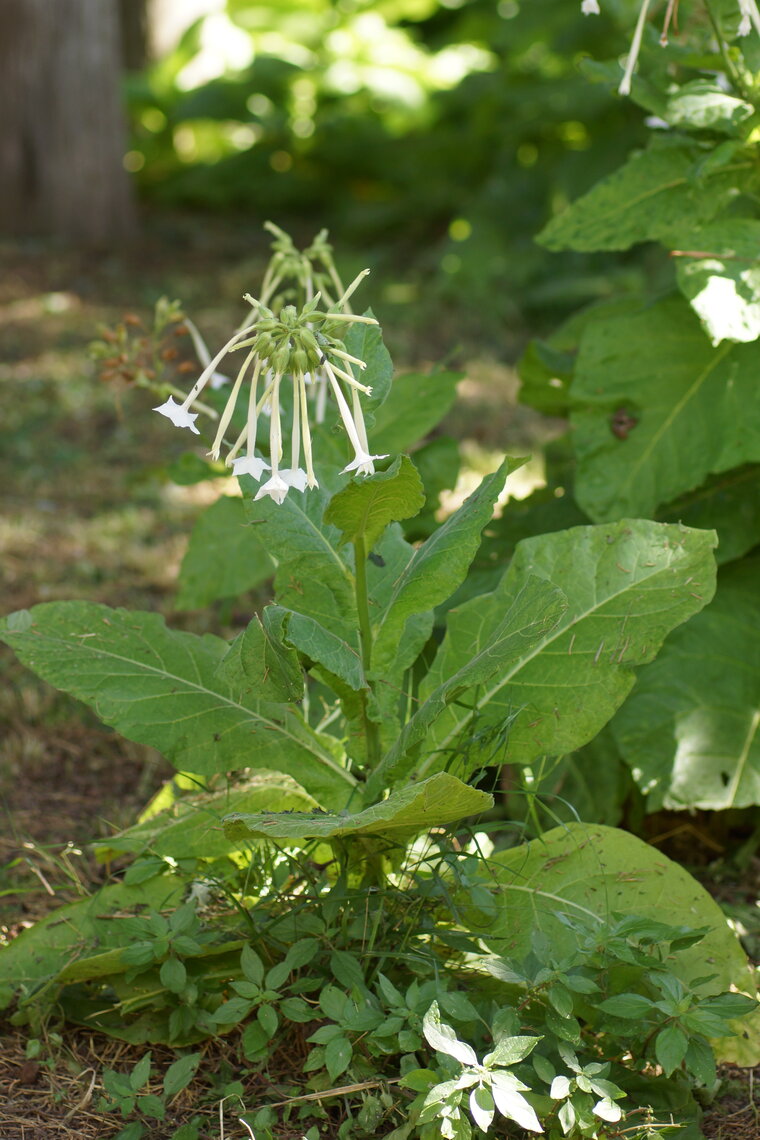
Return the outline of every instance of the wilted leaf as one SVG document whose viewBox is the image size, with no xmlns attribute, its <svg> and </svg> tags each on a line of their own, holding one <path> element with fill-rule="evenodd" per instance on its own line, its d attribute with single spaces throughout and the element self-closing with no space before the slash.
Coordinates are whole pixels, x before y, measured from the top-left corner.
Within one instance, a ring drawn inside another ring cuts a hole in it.
<svg viewBox="0 0 760 1140">
<path fill-rule="evenodd" d="M 282 814 L 267 813 L 230 815 L 224 820 L 225 832 L 231 840 L 253 837 L 276 839 L 281 842 L 297 842 L 308 838 L 335 839 L 350 835 L 414 832 L 445 824 L 489 809 L 493 802 L 492 796 L 467 785 L 446 773 L 439 773 L 430 778 L 405 787 L 393 793 L 380 803 L 354 814 L 340 814 L 291 812 Z"/>
</svg>

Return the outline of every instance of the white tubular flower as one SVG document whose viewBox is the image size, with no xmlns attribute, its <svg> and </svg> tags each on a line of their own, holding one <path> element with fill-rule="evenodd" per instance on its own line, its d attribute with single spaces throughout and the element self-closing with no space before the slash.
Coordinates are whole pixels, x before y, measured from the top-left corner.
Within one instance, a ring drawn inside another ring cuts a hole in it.
<svg viewBox="0 0 760 1140">
<path fill-rule="evenodd" d="M 169 418 L 175 426 L 191 429 L 194 434 L 200 435 L 200 431 L 195 425 L 195 421 L 198 417 L 198 413 L 190 414 L 185 403 L 181 405 L 176 403 L 171 395 L 165 402 L 165 403 L 152 409 Z"/>
<path fill-rule="evenodd" d="M 219 353 L 207 364 L 198 380 L 182 403 L 178 406 L 171 395 L 163 405 L 158 406 L 153 409 L 171 420 L 176 426 L 189 428 L 196 434 L 201 434 L 194 426 L 198 413 L 190 413 L 189 408 L 197 399 L 213 375 L 218 364 L 226 353 L 230 351 L 243 336 L 252 331 L 254 326 L 250 326 L 235 333 Z M 216 413 L 204 409 L 216 419 Z"/>
<path fill-rule="evenodd" d="M 279 505 L 283 503 L 289 489 L 290 484 L 286 482 L 279 472 L 273 472 L 271 478 L 262 486 L 254 497 L 254 501 L 269 496 Z"/>
<path fill-rule="evenodd" d="M 348 406 L 333 368 L 329 362 L 325 362 L 324 367 L 331 384 L 347 434 L 355 452 L 355 458 L 342 470 L 342 474 L 353 472 L 365 475 L 374 474 L 374 461 L 388 457 L 385 455 L 369 455 L 364 426 L 363 415 L 357 421 Z"/>
<path fill-rule="evenodd" d="M 383 459 L 389 457 L 386 455 L 371 455 L 367 453 L 362 449 L 358 449 L 354 459 L 346 467 L 342 469 L 341 474 L 355 473 L 359 475 L 367 476 L 375 473 L 374 461 Z"/>
<path fill-rule="evenodd" d="M 758 11 L 756 0 L 738 0 L 738 5 L 741 16 L 741 20 L 737 32 L 738 36 L 745 36 L 749 34 L 753 26 L 760 35 L 760 14 Z"/>
<path fill-rule="evenodd" d="M 252 476 L 256 481 L 260 481 L 264 471 L 272 470 L 270 465 L 258 457 L 254 456 L 245 456 L 232 460 L 233 473 L 236 477 L 245 474 Z"/>
<path fill-rule="evenodd" d="M 203 338 L 194 322 L 189 318 L 185 317 L 183 322 L 188 330 L 197 356 L 203 368 L 207 367 L 211 360 L 211 355 Z M 218 389 L 229 382 L 229 377 L 215 370 L 211 375 L 209 384 L 212 389 Z"/>
<path fill-rule="evenodd" d="M 632 78 L 640 50 L 643 35 L 643 31 L 650 0 L 642 0 L 641 6 L 630 49 L 627 59 L 624 74 L 618 89 L 619 94 L 625 96 L 630 94 Z"/>
<path fill-rule="evenodd" d="M 354 454 L 343 473 L 373 475 L 375 461 L 387 456 L 371 454 L 360 397 L 371 394 L 371 388 L 358 378 L 366 368 L 365 362 L 347 350 L 343 337 L 352 324 L 377 324 L 374 318 L 353 314 L 347 302 L 368 271 L 362 272 L 345 290 L 328 262 L 327 295 L 321 291 L 325 276 L 320 276 L 316 293 L 309 256 L 296 252 L 288 237 L 273 227 L 279 246 L 265 279 L 261 300 L 245 294 L 253 311 L 246 326 L 238 329 L 213 359 L 192 322 L 186 324 L 204 366 L 201 375 L 181 404 L 170 397 L 157 410 L 179 426 L 200 434 L 195 424 L 198 413 L 189 411 L 207 385 L 212 385 L 220 363 L 226 355 L 242 349 L 244 358 L 231 387 L 209 454 L 216 460 L 224 447 L 227 451 L 225 461 L 236 476 L 248 475 L 260 483 L 254 499 L 270 498 L 281 505 L 291 489 L 300 493 L 319 486 L 314 467 L 311 412 L 318 424 L 325 420 L 330 403 L 336 408 Z M 293 275 L 306 301 L 300 308 L 274 299 L 275 291 Z M 247 413 L 244 427 L 236 423 L 232 444 L 227 436 L 247 386 Z M 268 459 L 256 453 L 259 435 L 268 435 Z M 320 311 L 319 307 L 322 296 L 338 296 Z M 290 427 L 289 448 L 283 438 L 283 423 Z"/>
<path fill-rule="evenodd" d="M 288 485 L 301 492 L 305 492 L 307 485 L 307 475 L 306 471 L 300 468 L 281 469 L 279 475 Z"/>
<path fill-rule="evenodd" d="M 600 10 L 598 0 L 582 0 L 581 11 L 583 15 L 600 15 Z"/>
</svg>

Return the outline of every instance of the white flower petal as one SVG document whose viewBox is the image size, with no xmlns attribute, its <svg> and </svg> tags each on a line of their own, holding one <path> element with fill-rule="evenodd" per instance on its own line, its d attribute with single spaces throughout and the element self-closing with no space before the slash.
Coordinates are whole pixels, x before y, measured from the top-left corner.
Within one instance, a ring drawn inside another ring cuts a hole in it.
<svg viewBox="0 0 760 1140">
<path fill-rule="evenodd" d="M 582 0 L 581 10 L 583 15 L 587 15 L 591 14 L 596 15 L 600 15 L 600 10 L 598 0 Z"/>
<path fill-rule="evenodd" d="M 263 460 L 255 456 L 251 457 L 247 456 L 243 456 L 233 460 L 233 474 L 237 476 L 245 474 L 252 476 L 255 480 L 260 481 L 264 471 L 271 470 L 270 465 Z"/>
<path fill-rule="evenodd" d="M 280 469 L 279 474 L 282 479 L 290 486 L 301 492 L 305 491 L 307 484 L 307 475 L 306 471 L 300 468 L 296 468 Z"/>
<path fill-rule="evenodd" d="M 271 497 L 280 506 L 288 493 L 289 485 L 281 477 L 279 473 L 273 475 L 259 490 L 253 499 L 255 501 L 267 496 Z"/>
<path fill-rule="evenodd" d="M 186 407 L 175 402 L 172 396 L 169 396 L 165 403 L 152 409 L 172 420 L 173 425 L 184 428 L 188 428 L 195 434 L 201 434 L 195 425 L 198 413 L 190 413 Z"/>
<path fill-rule="evenodd" d="M 374 474 L 374 461 L 388 458 L 388 455 L 371 455 L 362 451 L 357 451 L 355 457 L 340 473 L 343 474 L 354 472 L 358 475 L 369 475 Z"/>
</svg>

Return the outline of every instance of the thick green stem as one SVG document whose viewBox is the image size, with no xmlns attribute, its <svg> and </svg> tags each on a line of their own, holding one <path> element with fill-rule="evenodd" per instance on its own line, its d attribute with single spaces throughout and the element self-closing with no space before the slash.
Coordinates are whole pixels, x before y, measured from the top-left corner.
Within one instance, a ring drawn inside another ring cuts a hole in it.
<svg viewBox="0 0 760 1140">
<path fill-rule="evenodd" d="M 748 87 L 734 62 L 729 55 L 728 48 L 710 4 L 708 0 L 705 5 L 709 21 L 711 25 L 728 75 L 735 88 L 745 100 L 749 100 L 755 105 L 752 92 Z"/>
<path fill-rule="evenodd" d="M 355 566 L 355 594 L 359 626 L 362 663 L 366 684 L 371 665 L 372 649 L 372 633 L 369 609 L 366 570 L 367 557 L 366 546 L 362 535 L 354 540 Z M 362 701 L 367 765 L 369 772 L 373 771 L 379 763 L 381 754 L 379 727 L 376 722 L 370 719 L 367 698 L 368 694 L 366 688 L 362 695 Z"/>
</svg>

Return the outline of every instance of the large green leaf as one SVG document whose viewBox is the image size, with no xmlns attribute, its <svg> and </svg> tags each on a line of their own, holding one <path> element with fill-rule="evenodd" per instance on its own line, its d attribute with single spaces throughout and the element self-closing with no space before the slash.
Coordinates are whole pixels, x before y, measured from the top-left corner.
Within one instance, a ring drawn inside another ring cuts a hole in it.
<svg viewBox="0 0 760 1140">
<path fill-rule="evenodd" d="M 216 671 L 229 646 L 219 638 L 168 630 L 161 615 L 129 611 L 83 602 L 47 603 L 11 616 L 0 625 L 0 637 L 14 649 L 22 661 L 44 679 L 90 704 L 102 719 L 130 739 L 156 747 L 179 769 L 204 776 L 233 769 L 264 768 L 286 772 L 325 805 L 343 806 L 356 782 L 342 766 L 336 740 L 310 730 L 296 711 L 284 705 L 257 701 L 224 681 Z"/>
<path fill-rule="evenodd" d="M 280 615 L 282 634 L 285 643 L 345 682 L 353 691 L 366 687 L 361 660 L 359 653 L 340 638 L 322 626 L 312 618 L 278 606 L 266 608 Z"/>
<path fill-rule="evenodd" d="M 192 857 L 211 860 L 228 854 L 233 847 L 223 832 L 222 821 L 224 816 L 234 812 L 309 810 L 318 805 L 295 781 L 280 773 L 261 771 L 244 782 L 221 791 L 184 796 L 170 807 L 108 838 L 107 842 L 98 846 L 99 858 L 112 857 L 114 852 L 139 853 L 145 851 L 178 859 Z"/>
<path fill-rule="evenodd" d="M 94 944 L 104 951 L 111 947 L 123 945 L 118 936 L 119 924 L 111 920 L 111 913 L 175 907 L 180 903 L 186 883 L 178 877 L 164 875 L 134 886 L 121 882 L 107 885 L 93 895 L 57 908 L 22 932 L 5 947 L 0 948 L 0 1009 L 5 1008 L 15 991 L 20 990 L 23 996 L 33 995 L 33 1001 L 41 1007 L 43 1002 L 39 987 L 47 980 L 54 978 L 63 967 L 76 961 Z"/>
<path fill-rule="evenodd" d="M 372 432 L 372 450 L 394 454 L 406 451 L 421 440 L 443 419 L 456 398 L 456 387 L 463 374 L 445 371 L 435 372 L 429 374 L 409 373 L 395 377 L 385 402 L 375 411 L 375 422 Z"/>
<path fill-rule="evenodd" d="M 740 218 L 726 218 L 686 233 L 679 241 L 679 255 L 677 259 L 677 278 L 679 287 L 694 308 L 713 344 L 725 340 L 752 342 L 760 336 L 760 220 Z"/>
<path fill-rule="evenodd" d="M 709 474 L 723 472 L 741 464 L 760 460 L 760 408 L 756 398 L 760 345 L 723 344 L 714 349 L 706 339 L 693 312 L 680 297 L 670 297 L 636 314 L 609 319 L 589 326 L 582 339 L 572 391 L 577 407 L 572 417 L 578 461 L 576 496 L 581 507 L 597 522 L 623 516 L 651 516 L 657 506 L 701 485 Z M 614 421 L 624 413 L 633 423 L 623 438 L 613 432 Z"/>
<path fill-rule="evenodd" d="M 569 387 L 573 374 L 575 359 L 574 354 L 555 347 L 551 341 L 536 338 L 530 341 L 518 364 L 519 377 L 521 382 L 520 402 L 532 407 L 546 415 L 563 416 L 567 414 L 569 398 Z"/>
<path fill-rule="evenodd" d="M 420 613 L 428 612 L 454 592 L 465 576 L 479 545 L 481 531 L 492 516 L 494 504 L 502 490 L 507 475 L 524 461 L 506 459 L 496 472 L 486 477 L 460 508 L 413 553 L 407 564 L 394 582 L 392 591 L 384 608 L 373 621 L 374 633 L 372 668 L 377 675 L 406 668 L 414 661 L 425 641 L 407 644 L 403 656 L 399 651 L 407 623 L 415 621 Z"/>
<path fill-rule="evenodd" d="M 380 723 L 384 747 L 390 747 L 400 729 L 399 710 L 399 699 L 406 690 L 404 672 L 408 664 L 415 661 L 431 636 L 434 623 L 434 612 L 421 604 L 419 611 L 409 614 L 395 649 L 395 659 L 390 660 L 381 671 L 373 669 L 374 694 L 369 713 Z M 390 525 L 375 549 L 375 558 L 368 563 L 367 570 L 370 615 L 383 614 L 387 609 L 398 583 L 415 554 L 415 548 L 405 539 L 400 523 Z"/>
<path fill-rule="evenodd" d="M 468 630 L 469 647 L 459 657 L 460 667 L 449 672 L 433 670 L 439 683 L 431 690 L 432 682 L 427 683 L 421 693 L 424 699 L 368 785 L 370 795 L 378 793 L 383 783 L 398 783 L 416 765 L 423 739 L 427 745 L 435 742 L 434 748 L 417 766 L 417 775 L 426 770 L 456 766 L 465 779 L 482 760 L 483 753 L 475 747 L 458 749 L 458 740 L 466 726 L 474 722 L 479 694 L 490 690 L 512 666 L 542 643 L 559 621 L 567 605 L 564 594 L 550 583 L 537 577 L 529 577 L 511 603 L 500 612 L 492 610 L 489 623 L 474 623 Z M 459 726 L 443 744 L 438 743 L 440 735 L 434 731 L 441 722 L 448 727 L 453 723 Z M 459 632 L 456 617 L 449 631 Z"/>
<path fill-rule="evenodd" d="M 341 530 L 341 543 L 362 541 L 366 552 L 371 550 L 389 523 L 414 517 L 421 509 L 425 501 L 422 482 L 414 465 L 407 455 L 398 455 L 387 470 L 368 477 L 357 478 L 332 498 L 325 511 L 324 522 L 337 527 Z"/>
<path fill-rule="evenodd" d="M 671 634 L 656 662 L 642 671 L 633 692 L 612 722 L 612 729 L 622 754 L 647 798 L 648 807 L 722 809 L 760 804 L 760 559 L 754 558 L 722 570 L 715 600 L 689 624 Z"/>
<path fill-rule="evenodd" d="M 736 135 L 744 122 L 753 115 L 754 109 L 752 105 L 722 89 L 712 79 L 700 78 L 688 82 L 675 88 L 668 96 L 665 104 L 663 116 L 671 126 L 697 130 L 706 129 L 730 135 Z"/>
<path fill-rule="evenodd" d="M 667 138 L 653 141 L 647 150 L 634 155 L 624 166 L 600 182 L 563 212 L 551 220 L 538 237 L 540 243 L 552 250 L 571 249 L 579 251 L 624 250 L 637 242 L 666 239 L 672 231 L 680 229 L 685 218 L 696 224 L 711 220 L 734 196 L 738 178 L 746 180 L 752 169 L 751 161 L 735 164 L 731 171 L 719 170 L 699 180 L 694 175 L 699 153 L 696 147 Z"/>
<path fill-rule="evenodd" d="M 301 813 L 297 812 L 282 813 L 232 814 L 225 819 L 225 832 L 232 841 L 254 837 L 275 839 L 282 843 L 295 842 L 313 838 L 331 840 L 364 835 L 386 835 L 392 837 L 430 829 L 488 810 L 493 806 L 493 797 L 468 785 L 446 773 L 438 773 L 428 779 L 397 790 L 381 802 L 354 814 Z"/>
<path fill-rule="evenodd" d="M 495 592 L 476 598 L 448 614 L 447 634 L 419 693 L 422 703 L 386 762 L 407 769 L 411 760 L 403 756 L 424 725 L 426 758 L 416 765 L 420 774 L 457 762 L 456 770 L 467 775 L 478 763 L 512 761 L 525 764 L 541 754 L 559 755 L 575 750 L 591 739 L 612 716 L 634 685 L 633 667 L 651 661 L 668 632 L 707 604 L 714 590 L 714 534 L 640 520 L 594 527 L 580 527 L 520 542 L 507 572 Z M 454 703 L 448 687 L 474 657 L 488 652 L 496 630 L 505 651 L 489 681 L 461 692 Z M 548 622 L 540 637 L 541 606 L 552 607 L 552 590 L 562 590 L 569 603 L 563 615 Z M 544 580 L 546 597 L 536 590 L 526 611 L 520 601 L 530 576 Z M 515 606 L 515 631 L 526 628 L 525 642 L 510 635 L 510 609 Z M 431 721 L 425 702 L 431 700 L 438 719 Z M 500 741 L 498 756 L 487 754 Z M 441 696 L 451 702 L 442 707 Z"/>
<path fill-rule="evenodd" d="M 268 498 L 257 501 L 246 499 L 246 510 L 249 518 L 255 522 L 258 537 L 277 563 L 275 579 L 275 596 L 279 604 L 313 618 L 351 645 L 356 645 L 358 622 L 356 613 L 351 550 L 342 555 L 340 531 L 324 521 L 323 515 L 330 496 L 323 489 L 315 489 L 302 494 L 289 494 L 280 506 Z M 255 490 L 257 484 L 245 475 L 240 481 L 245 491 Z"/>
<path fill-rule="evenodd" d="M 755 996 L 755 978 L 737 938 L 717 904 L 686 870 L 632 834 L 600 825 L 572 823 L 549 831 L 530 843 L 498 854 L 489 861 L 490 871 L 500 887 L 502 905 L 494 918 L 491 914 L 483 939 L 495 953 L 518 959 L 530 952 L 532 936 L 537 929 L 548 935 L 557 958 L 574 951 L 578 936 L 562 922 L 562 916 L 585 922 L 601 931 L 612 916 L 638 915 L 692 928 L 710 928 L 701 942 L 672 956 L 671 970 L 687 984 L 695 984 L 702 995 L 719 993 L 733 986 Z M 760 1062 L 760 1017 L 757 1012 L 741 1022 L 743 1037 L 721 1041 L 720 1058 L 752 1065 Z"/>
<path fill-rule="evenodd" d="M 635 296 L 623 296 L 596 302 L 575 312 L 550 334 L 546 340 L 532 339 L 517 366 L 521 385 L 519 393 L 519 401 L 547 415 L 567 417 L 571 402 L 570 390 L 580 341 L 588 325 L 638 310 L 642 302 Z"/>
<path fill-rule="evenodd" d="M 304 677 L 295 650 L 283 644 L 282 611 L 280 607 L 268 606 L 263 610 L 263 621 L 256 615 L 244 631 L 237 636 L 217 667 L 216 675 L 232 688 L 242 691 L 259 700 L 282 702 L 300 701 L 304 694 Z"/>
<path fill-rule="evenodd" d="M 175 604 L 180 609 L 203 608 L 218 599 L 236 597 L 267 580 L 274 572 L 274 563 L 257 535 L 257 528 L 246 524 L 242 501 L 238 498 L 222 496 L 201 514 L 195 524 L 179 574 L 179 590 Z"/>
</svg>

